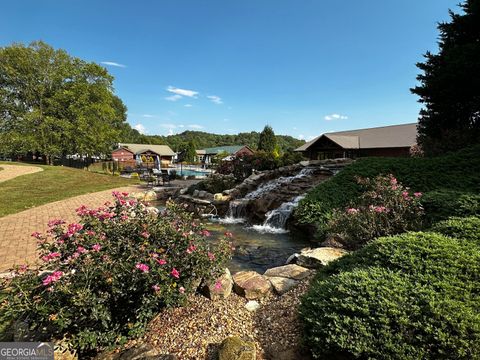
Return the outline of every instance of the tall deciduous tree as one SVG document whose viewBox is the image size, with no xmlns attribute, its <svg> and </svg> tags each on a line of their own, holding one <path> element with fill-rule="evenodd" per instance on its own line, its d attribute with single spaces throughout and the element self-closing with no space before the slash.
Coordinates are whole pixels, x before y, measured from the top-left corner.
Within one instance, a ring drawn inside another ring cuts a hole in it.
<svg viewBox="0 0 480 360">
<path fill-rule="evenodd" d="M 450 11 L 451 22 L 438 24 L 440 33 L 438 54 L 426 53 L 426 61 L 416 65 L 424 72 L 417 77 L 420 84 L 411 91 L 420 96 L 420 102 L 424 104 L 419 117 L 419 143 L 427 154 L 436 154 L 451 150 L 455 150 L 479 142 L 480 138 L 480 0 L 468 0 L 460 5 L 465 13 L 457 14 Z"/>
<path fill-rule="evenodd" d="M 109 153 L 112 145 L 117 141 L 126 120 L 126 109 L 120 99 L 113 94 L 113 78 L 104 67 L 71 56 L 63 50 L 56 50 L 42 42 L 34 42 L 27 46 L 16 44 L 0 49 L 0 153 L 23 154 L 30 152 L 37 152 L 44 156 L 48 163 L 55 156 L 74 154 L 89 156 Z"/>
<path fill-rule="evenodd" d="M 267 125 L 266 125 L 263 130 L 260 134 L 258 146 L 258 150 L 264 151 L 268 153 L 274 153 L 274 152 L 277 148 L 277 141 L 273 130 L 271 126 Z"/>
</svg>

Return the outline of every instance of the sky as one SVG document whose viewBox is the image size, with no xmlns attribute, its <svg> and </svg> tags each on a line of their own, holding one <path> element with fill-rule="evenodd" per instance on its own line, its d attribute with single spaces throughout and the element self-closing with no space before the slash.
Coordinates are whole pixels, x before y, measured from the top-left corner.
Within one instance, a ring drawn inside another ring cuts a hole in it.
<svg viewBox="0 0 480 360">
<path fill-rule="evenodd" d="M 3 0 L 0 9 L 0 46 L 7 46 L 15 42 L 27 44 L 35 40 L 42 40 L 56 48 L 63 48 L 72 55 L 104 65 L 114 77 L 115 92 L 127 106 L 129 123 L 143 133 L 165 135 L 195 130 L 224 134 L 262 130 L 267 123 L 278 133 L 308 140 L 325 132 L 416 122 L 421 105 L 409 89 L 416 85 L 417 64 L 427 50 L 437 52 L 438 33 L 436 23 L 448 20 L 448 8 L 459 12 L 457 0 L 205 0 L 135 0 Z"/>
</svg>

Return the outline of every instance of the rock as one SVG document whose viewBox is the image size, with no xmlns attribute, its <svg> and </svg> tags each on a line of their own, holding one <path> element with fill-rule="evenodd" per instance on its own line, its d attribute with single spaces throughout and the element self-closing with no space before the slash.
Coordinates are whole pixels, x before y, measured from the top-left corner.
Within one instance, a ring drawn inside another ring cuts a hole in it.
<svg viewBox="0 0 480 360">
<path fill-rule="evenodd" d="M 254 271 L 242 271 L 237 273 L 233 277 L 234 285 L 234 289 L 236 293 L 250 300 L 261 298 L 270 293 L 272 289 L 272 285 L 267 277 L 263 276 Z"/>
<path fill-rule="evenodd" d="M 219 350 L 218 356 L 218 360 L 256 360 L 256 356 L 255 343 L 253 342 L 245 341 L 240 338 L 236 336 L 232 336 L 225 339 L 221 344 Z"/>
<path fill-rule="evenodd" d="M 293 253 L 295 254 L 290 255 L 287 259 L 285 263 L 287 264 L 296 263 L 297 259 L 299 255 L 298 253 Z"/>
<path fill-rule="evenodd" d="M 276 292 L 280 295 L 282 295 L 290 290 L 297 285 L 299 281 L 297 280 L 287 278 L 283 277 L 269 277 L 269 279 L 273 286 Z"/>
<path fill-rule="evenodd" d="M 260 304 L 255 300 L 249 300 L 245 306 L 245 307 L 248 311 L 253 312 L 260 308 Z"/>
<path fill-rule="evenodd" d="M 201 190 L 203 191 L 198 191 L 198 197 L 204 199 L 202 198 L 206 198 L 207 192 L 208 191 Z"/>
<path fill-rule="evenodd" d="M 233 284 L 233 280 L 230 272 L 227 267 L 224 274 L 217 279 L 212 283 L 205 285 L 202 291 L 209 299 L 213 300 L 224 299 L 230 296 L 232 290 Z M 220 287 L 217 289 L 215 284 L 220 284 Z"/>
<path fill-rule="evenodd" d="M 181 196 L 182 195 L 183 195 L 187 193 L 188 192 L 188 188 L 182 188 L 182 190 L 181 188 L 179 192 Z"/>
<path fill-rule="evenodd" d="M 167 354 L 160 354 L 158 350 L 151 345 L 146 343 L 144 343 L 138 346 L 130 348 L 124 351 L 119 353 L 115 352 L 105 352 L 101 353 L 95 357 L 95 360 L 177 360 L 177 357 L 175 355 Z"/>
<path fill-rule="evenodd" d="M 322 247 L 343 248 L 344 248 L 344 246 L 342 242 L 342 239 L 338 236 L 329 236 L 328 238 L 319 245 Z"/>
<path fill-rule="evenodd" d="M 224 195 L 221 193 L 218 193 L 214 194 L 214 200 L 217 201 L 227 201 L 229 200 L 229 196 L 228 195 Z"/>
<path fill-rule="evenodd" d="M 348 253 L 346 250 L 336 248 L 328 247 L 322 247 L 308 250 L 302 250 L 297 259 L 297 264 L 309 268 L 317 268 L 328 265 L 328 263 L 341 257 Z"/>
<path fill-rule="evenodd" d="M 293 264 L 289 264 L 291 265 L 286 265 L 269 269 L 264 273 L 265 276 L 272 277 L 281 277 L 290 279 L 299 280 L 303 279 L 311 274 L 311 270 L 301 266 Z"/>
<path fill-rule="evenodd" d="M 198 190 L 194 190 L 193 194 L 191 195 L 194 197 L 199 197 L 199 195 L 200 191 Z"/>
<path fill-rule="evenodd" d="M 149 201 L 153 201 L 157 200 L 157 195 L 155 191 L 148 191 L 144 193 L 144 198 L 143 200 L 148 202 Z"/>
</svg>

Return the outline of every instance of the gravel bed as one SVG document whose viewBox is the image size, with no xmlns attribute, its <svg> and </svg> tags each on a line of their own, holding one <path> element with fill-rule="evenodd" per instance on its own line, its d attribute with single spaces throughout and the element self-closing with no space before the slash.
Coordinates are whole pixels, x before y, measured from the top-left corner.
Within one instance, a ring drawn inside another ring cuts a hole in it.
<svg viewBox="0 0 480 360">
<path fill-rule="evenodd" d="M 151 345 L 164 354 L 175 354 L 180 360 L 201 359 L 215 359 L 216 349 L 221 342 L 228 336 L 238 336 L 255 342 L 257 346 L 257 359 L 279 359 L 283 356 L 287 359 L 309 359 L 308 354 L 302 351 L 300 343 L 301 328 L 297 316 L 296 310 L 299 303 L 299 299 L 306 291 L 311 277 L 305 279 L 295 288 L 280 297 L 274 294 L 258 301 L 262 305 L 256 312 L 250 312 L 244 308 L 247 300 L 233 293 L 228 299 L 212 301 L 201 295 L 192 295 L 184 307 L 168 309 L 158 315 L 151 323 L 146 335 L 143 340 Z"/>
</svg>

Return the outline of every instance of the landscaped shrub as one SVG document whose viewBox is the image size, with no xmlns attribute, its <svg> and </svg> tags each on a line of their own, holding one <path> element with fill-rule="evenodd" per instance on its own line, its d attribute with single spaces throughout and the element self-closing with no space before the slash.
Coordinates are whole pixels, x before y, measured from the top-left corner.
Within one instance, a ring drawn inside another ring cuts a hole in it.
<svg viewBox="0 0 480 360">
<path fill-rule="evenodd" d="M 212 174 L 212 175 L 196 184 L 194 184 L 188 188 L 188 193 L 192 195 L 195 190 L 206 191 L 213 194 L 217 193 L 221 193 L 225 190 L 230 189 L 234 187 L 236 183 L 235 177 L 232 175 Z"/>
<path fill-rule="evenodd" d="M 454 238 L 463 239 L 473 244 L 480 245 L 480 218 L 473 216 L 471 217 L 453 217 L 443 221 L 437 223 L 432 227 L 432 231 L 434 231 Z"/>
<path fill-rule="evenodd" d="M 427 216 L 427 221 L 430 223 L 434 223 L 438 221 L 446 219 L 451 216 L 461 216 L 480 215 L 480 195 L 472 193 L 467 193 L 460 191 L 443 189 L 441 190 L 433 191 L 426 194 L 422 200 Z"/>
<path fill-rule="evenodd" d="M 39 273 L 24 267 L 17 270 L 17 274 L 7 286 L 11 289 L 7 307 L 13 318 L 27 321 L 34 331 L 46 330 L 51 337 L 67 337 L 75 348 L 86 350 L 123 342 L 127 338 L 140 335 L 151 318 L 165 306 L 174 306 L 182 303 L 188 293 L 195 291 L 201 279 L 213 278 L 223 270 L 223 263 L 230 255 L 231 245 L 224 239 L 212 249 L 206 239 L 209 234 L 192 216 L 177 205 L 169 204 L 159 216 L 154 208 L 149 208 L 133 199 L 127 198 L 125 193 L 114 193 L 115 201 L 101 208 L 92 210 L 82 206 L 77 211 L 81 218 L 81 222 L 67 225 L 61 220 L 50 221 L 47 235 L 32 234 L 37 238 L 42 262 Z"/>
<path fill-rule="evenodd" d="M 300 224 L 313 224 L 322 231 L 317 232 L 317 237 L 322 238 L 325 234 L 323 230 L 333 210 L 345 208 L 348 204 L 361 194 L 361 188 L 356 182 L 356 177 L 371 178 L 379 175 L 394 174 L 399 182 L 417 192 L 422 192 L 426 201 L 429 192 L 444 189 L 451 189 L 466 194 L 480 194 L 480 146 L 475 146 L 458 152 L 433 158 L 360 158 L 333 177 L 311 190 L 301 202 L 294 213 L 295 220 Z M 425 205 L 427 218 L 431 209 Z M 449 213 L 445 216 L 460 215 L 453 213 Z M 317 210 L 312 213 L 310 209 Z"/>
<path fill-rule="evenodd" d="M 378 176 L 373 179 L 366 179 L 358 178 L 356 182 L 364 188 L 362 194 L 349 204 L 348 208 L 341 210 L 335 210 L 329 224 L 328 231 L 341 236 L 345 245 L 351 248 L 356 248 L 377 237 L 396 234 L 411 230 L 420 230 L 423 209 L 420 204 L 421 193 L 411 193 L 408 188 L 402 186 L 392 174 L 388 176 Z"/>
<path fill-rule="evenodd" d="M 304 327 L 306 344 L 312 351 L 315 358 L 364 359 L 480 359 L 480 310 L 478 306 L 480 299 L 480 248 L 469 246 L 464 242 L 435 233 L 408 233 L 379 239 L 369 243 L 365 247 L 330 264 L 319 272 L 309 291 L 302 300 L 300 312 Z"/>
</svg>

